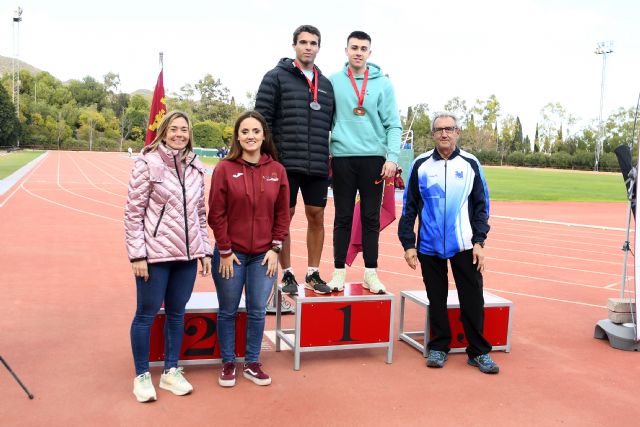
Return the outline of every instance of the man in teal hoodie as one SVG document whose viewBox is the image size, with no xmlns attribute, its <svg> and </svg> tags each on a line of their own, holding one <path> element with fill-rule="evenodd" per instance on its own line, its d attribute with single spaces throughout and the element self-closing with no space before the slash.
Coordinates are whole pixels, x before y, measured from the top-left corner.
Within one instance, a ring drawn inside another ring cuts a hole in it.
<svg viewBox="0 0 640 427">
<path fill-rule="evenodd" d="M 333 291 L 341 291 L 344 287 L 346 273 L 345 262 L 350 239 L 356 194 L 360 195 L 363 255 L 365 266 L 363 286 L 374 293 L 384 293 L 386 289 L 377 276 L 378 243 L 380 228 L 380 210 L 385 178 L 395 176 L 401 141 L 402 127 L 393 88 L 389 80 L 377 65 L 367 62 L 370 55 L 371 38 L 366 32 L 354 31 L 348 37 L 345 51 L 348 60 L 343 70 L 329 77 L 334 89 L 335 109 L 330 148 L 332 156 L 333 188 L 335 212 L 333 242 L 334 246 L 334 271 L 329 286 Z"/>
</svg>

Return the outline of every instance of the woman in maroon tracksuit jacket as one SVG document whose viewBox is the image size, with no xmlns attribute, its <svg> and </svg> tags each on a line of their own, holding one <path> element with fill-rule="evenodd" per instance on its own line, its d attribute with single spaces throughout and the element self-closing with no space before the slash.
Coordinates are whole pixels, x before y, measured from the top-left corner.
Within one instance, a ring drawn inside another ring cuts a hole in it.
<svg viewBox="0 0 640 427">
<path fill-rule="evenodd" d="M 279 254 L 284 239 L 287 235 L 290 221 L 289 210 L 289 187 L 285 169 L 276 159 L 276 150 L 263 115 L 254 111 L 247 111 L 236 120 L 230 152 L 216 167 L 212 176 L 209 204 L 208 223 L 213 230 L 216 242 L 212 270 L 219 303 L 217 330 L 223 364 L 223 369 L 218 381 L 221 386 L 228 387 L 235 385 L 235 320 L 242 293 L 244 287 L 248 318 L 247 323 L 245 361 L 242 375 L 259 385 L 270 385 L 271 379 L 261 368 L 259 358 L 265 321 L 266 304 L 275 281 Z"/>
</svg>

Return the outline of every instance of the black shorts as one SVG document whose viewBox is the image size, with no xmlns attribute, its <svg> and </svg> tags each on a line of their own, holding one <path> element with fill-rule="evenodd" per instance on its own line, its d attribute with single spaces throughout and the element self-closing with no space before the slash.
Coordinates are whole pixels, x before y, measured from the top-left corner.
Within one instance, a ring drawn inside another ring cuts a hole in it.
<svg viewBox="0 0 640 427">
<path fill-rule="evenodd" d="M 325 207 L 327 203 L 327 198 L 329 181 L 327 177 L 322 177 L 287 171 L 290 190 L 290 208 L 291 208 L 296 206 L 298 190 L 301 191 L 305 205 L 320 207 Z"/>
</svg>

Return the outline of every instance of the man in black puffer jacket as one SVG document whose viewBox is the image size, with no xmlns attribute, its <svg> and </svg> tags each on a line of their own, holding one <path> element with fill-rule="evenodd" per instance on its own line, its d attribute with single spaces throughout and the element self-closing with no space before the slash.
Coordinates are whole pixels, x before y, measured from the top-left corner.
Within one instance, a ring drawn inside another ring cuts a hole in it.
<svg viewBox="0 0 640 427">
<path fill-rule="evenodd" d="M 321 37 L 318 29 L 308 24 L 297 28 L 293 35 L 293 47 L 296 54 L 296 59 L 284 58 L 264 76 L 257 94 L 255 107 L 265 118 L 271 130 L 278 152 L 279 160 L 286 169 L 290 187 L 290 215 L 294 216 L 298 190 L 302 193 L 308 225 L 307 232 L 308 266 L 305 286 L 317 293 L 325 294 L 331 291 L 319 274 L 319 266 L 324 240 L 324 210 L 327 199 L 329 164 L 329 137 L 334 111 L 334 98 L 331 83 L 314 64 L 320 45 Z M 293 295 L 297 294 L 297 283 L 291 267 L 290 252 L 290 237 L 286 238 L 279 260 L 283 269 L 283 291 Z"/>
</svg>

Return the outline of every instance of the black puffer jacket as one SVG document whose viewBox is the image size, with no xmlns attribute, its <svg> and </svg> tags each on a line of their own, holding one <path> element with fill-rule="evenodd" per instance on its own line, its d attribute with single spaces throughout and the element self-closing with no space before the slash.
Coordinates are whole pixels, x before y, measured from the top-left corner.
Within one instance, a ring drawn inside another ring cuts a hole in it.
<svg viewBox="0 0 640 427">
<path fill-rule="evenodd" d="M 319 79 L 318 100 L 322 108 L 317 111 L 311 109 L 309 105 L 314 99 L 304 74 L 294 64 L 292 59 L 284 58 L 279 61 L 278 65 L 264 76 L 257 94 L 255 108 L 259 112 L 263 114 L 272 132 L 278 151 L 279 160 L 288 171 L 323 177 L 328 176 L 329 137 L 334 111 L 334 99 L 332 86 L 329 80 L 318 70 Z"/>
</svg>

